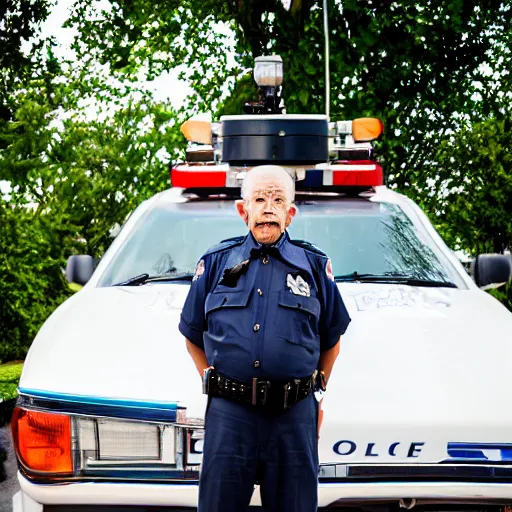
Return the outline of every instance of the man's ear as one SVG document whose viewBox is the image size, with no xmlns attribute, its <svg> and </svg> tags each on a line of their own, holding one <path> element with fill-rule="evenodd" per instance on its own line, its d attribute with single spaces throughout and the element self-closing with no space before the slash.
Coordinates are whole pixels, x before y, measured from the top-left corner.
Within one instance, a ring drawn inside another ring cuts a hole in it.
<svg viewBox="0 0 512 512">
<path fill-rule="evenodd" d="M 296 206 L 292 204 L 288 209 L 285 225 L 286 228 L 291 224 L 292 218 L 296 215 L 297 211 L 297 207 Z"/>
<path fill-rule="evenodd" d="M 236 208 L 239 215 L 244 221 L 247 226 L 248 223 L 248 215 L 245 209 L 245 202 L 242 200 L 237 200 L 235 203 Z"/>
</svg>

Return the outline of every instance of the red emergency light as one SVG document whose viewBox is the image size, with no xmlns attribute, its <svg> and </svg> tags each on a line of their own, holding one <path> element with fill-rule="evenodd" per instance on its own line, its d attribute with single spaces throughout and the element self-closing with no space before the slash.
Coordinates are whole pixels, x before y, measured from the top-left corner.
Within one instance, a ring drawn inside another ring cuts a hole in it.
<svg viewBox="0 0 512 512">
<path fill-rule="evenodd" d="M 366 186 L 370 187 L 379 186 L 384 184 L 384 176 L 382 166 L 374 161 L 355 161 L 335 162 L 331 167 L 333 174 L 333 186 Z"/>
<path fill-rule="evenodd" d="M 178 164 L 171 169 L 170 177 L 172 186 L 183 188 L 222 188 L 226 187 L 226 180 L 229 169 L 229 165 L 218 165 L 214 164 L 208 165 L 200 165 Z"/>
<path fill-rule="evenodd" d="M 373 187 L 383 185 L 383 167 L 373 160 L 359 160 L 357 161 L 338 161 L 306 170 L 304 179 L 296 179 L 296 188 L 301 189 L 329 187 Z M 232 168 L 227 164 L 211 164 L 204 165 L 178 164 L 171 169 L 171 182 L 173 186 L 187 189 L 194 188 L 235 188 L 239 186 L 235 177 L 241 170 L 250 172 L 250 168 Z"/>
</svg>

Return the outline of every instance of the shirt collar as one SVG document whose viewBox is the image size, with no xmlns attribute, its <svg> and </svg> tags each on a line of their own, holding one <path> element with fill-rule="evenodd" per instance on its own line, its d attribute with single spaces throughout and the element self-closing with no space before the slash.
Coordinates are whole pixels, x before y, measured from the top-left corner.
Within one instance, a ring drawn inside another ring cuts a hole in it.
<svg viewBox="0 0 512 512">
<path fill-rule="evenodd" d="M 300 270 L 306 271 L 312 275 L 312 270 L 308 259 L 303 249 L 291 243 L 289 235 L 286 230 L 274 246 L 278 251 L 283 260 Z M 233 249 L 228 259 L 226 266 L 229 268 L 251 257 L 251 250 L 255 248 L 259 248 L 263 245 L 256 241 L 251 232 L 246 235 L 244 242 L 239 246 Z"/>
</svg>

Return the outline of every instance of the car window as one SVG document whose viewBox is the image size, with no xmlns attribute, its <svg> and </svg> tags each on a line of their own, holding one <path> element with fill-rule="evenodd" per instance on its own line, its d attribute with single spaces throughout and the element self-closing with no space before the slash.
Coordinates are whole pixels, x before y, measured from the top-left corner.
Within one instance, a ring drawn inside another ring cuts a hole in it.
<svg viewBox="0 0 512 512">
<path fill-rule="evenodd" d="M 460 277 L 445 256 L 433 242 L 422 226 L 415 225 L 397 204 L 362 201 L 349 201 L 337 200 L 298 203 L 298 212 L 289 229 L 290 238 L 305 240 L 314 244 L 328 254 L 331 259 L 335 276 L 356 272 L 360 274 L 378 274 L 397 273 L 420 279 L 462 282 Z M 217 202 L 169 204 L 157 203 L 135 223 L 125 242 L 113 257 L 100 279 L 99 286 L 108 286 L 144 273 L 155 274 L 194 272 L 197 261 L 208 248 L 227 238 L 246 234 L 247 228 L 236 213 L 232 202 Z"/>
</svg>

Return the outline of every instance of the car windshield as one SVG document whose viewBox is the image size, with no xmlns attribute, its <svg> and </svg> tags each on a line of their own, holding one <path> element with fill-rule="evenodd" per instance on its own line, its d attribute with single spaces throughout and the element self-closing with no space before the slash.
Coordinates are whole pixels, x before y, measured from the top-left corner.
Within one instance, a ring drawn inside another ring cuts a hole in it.
<svg viewBox="0 0 512 512">
<path fill-rule="evenodd" d="M 434 243 L 422 225 L 414 224 L 399 206 L 391 203 L 373 202 L 363 199 L 339 199 L 298 201 L 298 212 L 289 229 L 290 238 L 305 240 L 314 244 L 330 256 L 335 276 L 362 275 L 390 276 L 399 275 L 419 280 L 449 282 L 464 286 L 460 276 L 443 253 Z M 130 228 L 128 236 L 109 263 L 99 281 L 99 286 L 110 286 L 144 274 L 155 276 L 193 273 L 198 260 L 208 248 L 225 239 L 246 234 L 247 228 L 235 212 L 233 201 L 193 201 L 178 203 L 159 200 Z"/>
</svg>

